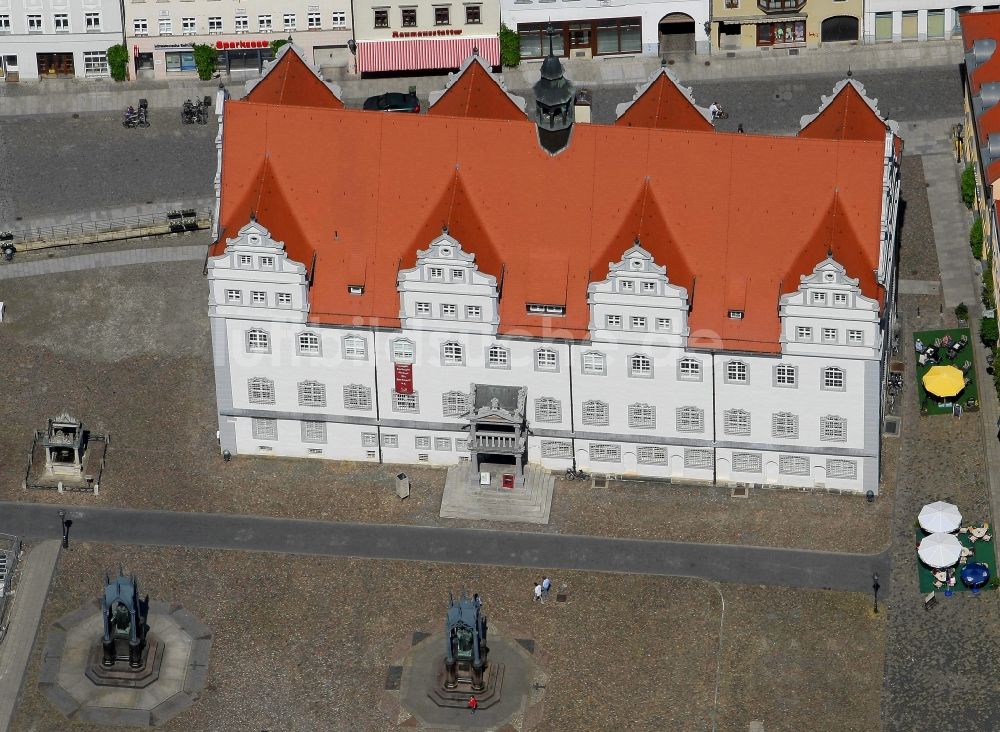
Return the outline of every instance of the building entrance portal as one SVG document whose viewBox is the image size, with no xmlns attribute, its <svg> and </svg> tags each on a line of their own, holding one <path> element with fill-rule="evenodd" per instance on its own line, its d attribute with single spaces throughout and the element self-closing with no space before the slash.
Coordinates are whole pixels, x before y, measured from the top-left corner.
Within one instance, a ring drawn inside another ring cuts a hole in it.
<svg viewBox="0 0 1000 732">
<path fill-rule="evenodd" d="M 659 34 L 659 53 L 661 57 L 676 53 L 692 53 L 696 52 L 695 27 L 695 20 L 690 16 L 683 13 L 671 13 L 661 19 L 658 26 Z"/>
<path fill-rule="evenodd" d="M 525 412 L 526 389 L 522 387 L 472 384 L 471 409 L 468 415 L 470 435 L 469 440 L 474 480 L 478 485 L 482 479 L 481 472 L 491 473 L 491 480 L 503 481 L 503 474 L 513 474 L 515 482 L 519 484 L 523 482 L 523 473 L 527 455 L 527 434 Z M 495 471 L 498 475 L 492 476 Z"/>
</svg>

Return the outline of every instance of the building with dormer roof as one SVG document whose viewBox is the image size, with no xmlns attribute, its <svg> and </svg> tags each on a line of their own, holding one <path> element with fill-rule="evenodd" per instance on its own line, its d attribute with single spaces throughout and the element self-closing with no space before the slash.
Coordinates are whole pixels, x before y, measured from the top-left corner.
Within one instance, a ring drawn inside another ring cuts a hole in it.
<svg viewBox="0 0 1000 732">
<path fill-rule="evenodd" d="M 523 389 L 527 461 L 556 471 L 573 466 L 600 473 L 723 483 L 755 483 L 850 491 L 878 491 L 883 381 L 893 320 L 900 147 L 891 125 L 884 122 L 881 140 L 842 133 L 871 126 L 855 116 L 877 114 L 874 104 L 826 105 L 802 136 L 780 137 L 670 128 L 653 125 L 572 125 L 561 149 L 549 150 L 535 123 L 517 118 L 475 117 L 460 103 L 451 114 L 390 115 L 229 100 L 225 102 L 217 242 L 208 261 L 221 445 L 234 452 L 441 465 L 458 464 L 479 450 L 469 417 L 473 390 Z M 824 123 L 838 113 L 847 127 Z"/>
</svg>

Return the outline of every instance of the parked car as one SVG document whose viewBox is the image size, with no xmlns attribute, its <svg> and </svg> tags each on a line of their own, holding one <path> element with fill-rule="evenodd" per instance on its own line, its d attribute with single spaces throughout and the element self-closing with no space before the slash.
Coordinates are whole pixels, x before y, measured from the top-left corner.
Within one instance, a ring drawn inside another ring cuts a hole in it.
<svg viewBox="0 0 1000 732">
<path fill-rule="evenodd" d="M 383 94 L 367 98 L 363 105 L 363 110 L 369 110 L 391 112 L 420 113 L 420 104 L 418 99 L 415 94 L 392 92 L 388 92 Z"/>
</svg>

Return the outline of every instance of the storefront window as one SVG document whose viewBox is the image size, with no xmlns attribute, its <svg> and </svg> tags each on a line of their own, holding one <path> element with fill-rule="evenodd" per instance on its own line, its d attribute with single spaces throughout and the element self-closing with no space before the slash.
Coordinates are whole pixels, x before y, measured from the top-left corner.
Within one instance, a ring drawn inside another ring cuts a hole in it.
<svg viewBox="0 0 1000 732">
<path fill-rule="evenodd" d="M 153 57 L 153 53 L 138 53 L 136 57 L 136 68 L 140 70 L 153 70 L 154 66 Z"/>
<path fill-rule="evenodd" d="M 622 19 L 621 24 L 621 38 L 620 53 L 636 53 L 641 52 L 642 48 L 641 31 L 641 20 L 637 18 Z"/>
<path fill-rule="evenodd" d="M 196 68 L 193 52 L 188 51 L 182 52 L 169 52 L 165 54 L 166 71 L 170 72 L 191 71 L 196 70 Z"/>
<path fill-rule="evenodd" d="M 637 53 L 642 51 L 641 18 L 614 18 L 610 19 L 575 21 L 571 23 L 553 24 L 556 34 L 553 39 L 553 49 L 556 56 L 566 56 L 565 43 L 574 49 L 589 48 L 595 54 Z M 546 31 L 548 24 L 523 24 L 518 27 L 521 45 L 521 57 L 526 58 L 538 58 L 548 54 L 549 40 Z"/>
<path fill-rule="evenodd" d="M 619 49 L 618 24 L 616 20 L 597 21 L 597 54 L 608 54 L 617 53 Z"/>
<path fill-rule="evenodd" d="M 757 24 L 757 46 L 800 44 L 805 42 L 805 21 L 790 21 L 789 22 Z"/>
<path fill-rule="evenodd" d="M 943 38 L 945 34 L 945 14 L 943 9 L 928 10 L 927 15 L 927 38 Z"/>
<path fill-rule="evenodd" d="M 526 58 L 540 58 L 549 54 L 549 38 L 546 32 L 548 24 L 519 24 L 518 29 L 520 39 L 521 57 Z M 553 24 L 556 33 L 552 40 L 554 55 L 559 56 L 565 56 L 564 45 L 563 24 Z"/>
</svg>

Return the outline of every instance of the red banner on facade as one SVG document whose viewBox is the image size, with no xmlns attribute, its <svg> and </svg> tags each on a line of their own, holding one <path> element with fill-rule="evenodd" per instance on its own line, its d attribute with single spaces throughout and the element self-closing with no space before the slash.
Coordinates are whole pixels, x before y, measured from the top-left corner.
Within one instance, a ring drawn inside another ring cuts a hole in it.
<svg viewBox="0 0 1000 732">
<path fill-rule="evenodd" d="M 395 392 L 401 394 L 413 394 L 412 364 L 395 364 Z"/>
</svg>

